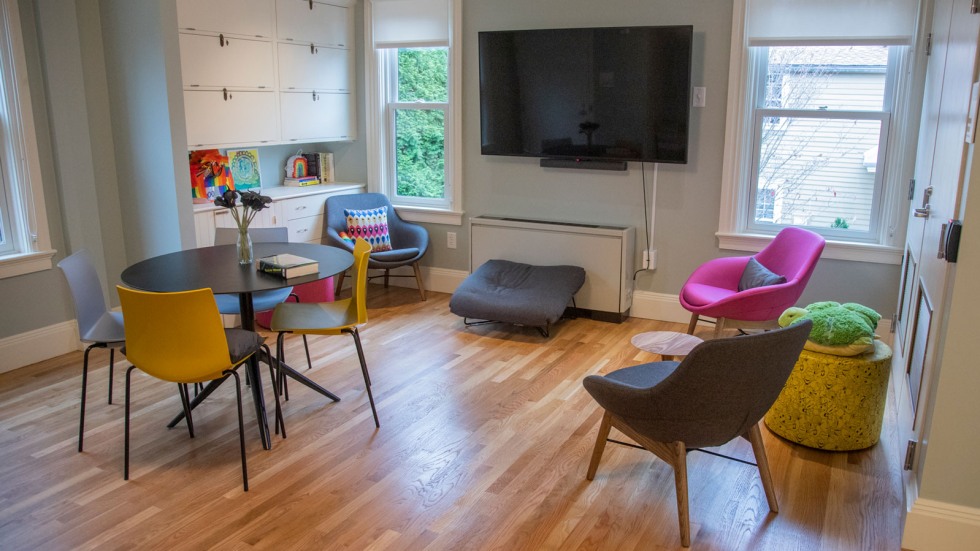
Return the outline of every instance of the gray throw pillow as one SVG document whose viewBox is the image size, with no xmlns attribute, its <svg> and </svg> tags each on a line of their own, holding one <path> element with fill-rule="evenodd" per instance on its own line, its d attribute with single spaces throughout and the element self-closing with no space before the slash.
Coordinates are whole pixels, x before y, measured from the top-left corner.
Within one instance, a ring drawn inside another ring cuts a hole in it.
<svg viewBox="0 0 980 551">
<path fill-rule="evenodd" d="M 738 285 L 738 290 L 742 291 L 753 288 L 785 283 L 786 279 L 785 276 L 775 274 L 760 263 L 753 257 L 751 257 L 743 272 Z"/>
</svg>

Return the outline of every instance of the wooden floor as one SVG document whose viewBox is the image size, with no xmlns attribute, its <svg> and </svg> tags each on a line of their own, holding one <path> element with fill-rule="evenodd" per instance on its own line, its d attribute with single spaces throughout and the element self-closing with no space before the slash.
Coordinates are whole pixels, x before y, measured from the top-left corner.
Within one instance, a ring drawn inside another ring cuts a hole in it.
<svg viewBox="0 0 980 551">
<path fill-rule="evenodd" d="M 361 330 L 382 427 L 375 429 L 351 339 L 345 336 L 311 338 L 314 367 L 310 376 L 343 398 L 336 404 L 294 383 L 285 410 L 288 438 L 275 437 L 271 451 L 261 449 L 250 400 L 245 414 L 250 492 L 242 492 L 233 386 L 226 384 L 196 410 L 194 440 L 181 425 L 170 431 L 163 426 L 180 407 L 176 388 L 143 375 L 134 376 L 132 473 L 130 482 L 122 480 L 124 369 L 116 368 L 114 404 L 106 404 L 108 354 L 94 351 L 84 454 L 75 451 L 82 353 L 74 353 L 0 375 L 0 550 L 115 549 L 502 549 L 680 549 L 672 471 L 648 452 L 610 444 L 593 483 L 584 477 L 601 413 L 582 386 L 582 377 L 658 359 L 629 345 L 633 333 L 684 327 L 636 318 L 619 325 L 582 319 L 563 321 L 546 340 L 530 329 L 495 326 L 468 327 L 448 311 L 448 294 L 433 293 L 422 303 L 414 290 L 369 286 L 369 323 Z M 688 455 L 693 550 L 899 550 L 903 499 L 890 409 L 880 444 L 855 454 L 822 452 L 791 444 L 763 429 L 781 512 L 770 514 L 755 467 L 702 454 Z M 286 356 L 294 366 L 302 365 L 301 341 L 290 338 Z M 726 453 L 749 459 L 752 453 L 747 441 L 726 445 Z M 265 378 L 267 400 L 273 396 Z"/>
</svg>

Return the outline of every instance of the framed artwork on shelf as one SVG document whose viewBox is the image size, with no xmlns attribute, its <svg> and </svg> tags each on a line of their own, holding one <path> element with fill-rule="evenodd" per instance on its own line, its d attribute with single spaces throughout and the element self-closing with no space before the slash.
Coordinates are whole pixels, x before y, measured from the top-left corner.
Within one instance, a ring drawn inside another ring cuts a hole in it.
<svg viewBox="0 0 980 551">
<path fill-rule="evenodd" d="M 190 175 L 192 187 L 192 197 L 194 203 L 209 203 L 229 189 L 234 189 L 235 185 L 228 162 L 228 156 L 222 155 L 218 149 L 193 150 L 189 154 Z"/>
<path fill-rule="evenodd" d="M 257 189 L 261 187 L 261 181 L 259 159 L 257 149 L 239 149 L 237 150 L 228 150 L 227 155 L 228 161 L 233 179 L 235 188 L 242 191 L 252 189 Z"/>
</svg>

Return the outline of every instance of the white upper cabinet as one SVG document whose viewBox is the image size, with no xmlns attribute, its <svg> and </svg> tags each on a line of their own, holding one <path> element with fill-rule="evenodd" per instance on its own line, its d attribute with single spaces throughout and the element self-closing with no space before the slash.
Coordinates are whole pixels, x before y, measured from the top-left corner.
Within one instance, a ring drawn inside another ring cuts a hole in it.
<svg viewBox="0 0 980 551">
<path fill-rule="evenodd" d="M 349 8 L 312 0 L 276 0 L 276 16 L 278 40 L 282 41 L 306 44 L 315 44 L 349 49 L 351 44 L 350 37 Z"/>
<path fill-rule="evenodd" d="M 184 87 L 244 88 L 267 89 L 271 90 L 275 86 L 273 58 L 273 43 L 269 41 L 214 35 L 205 35 L 181 33 L 179 38 L 181 58 L 181 70 Z"/>
<path fill-rule="evenodd" d="M 236 91 L 206 90 L 184 91 L 184 102 L 188 145 L 189 149 L 199 149 L 205 146 L 215 147 L 227 145 L 259 144 L 278 142 L 278 118 L 276 114 L 276 94 L 271 91 Z"/>
<path fill-rule="evenodd" d="M 297 141 L 297 142 L 342 140 L 351 139 L 353 134 L 351 126 L 351 95 L 344 93 L 324 93 L 282 92 L 280 96 L 284 141 Z"/>
<path fill-rule="evenodd" d="M 339 91 L 346 92 L 350 90 L 350 80 L 349 69 L 352 65 L 349 61 L 349 50 L 311 45 L 289 44 L 282 43 L 278 45 L 280 90 Z"/>
<path fill-rule="evenodd" d="M 274 31 L 275 8 L 272 0 L 177 0 L 178 30 L 183 31 L 208 31 L 271 39 Z"/>
</svg>

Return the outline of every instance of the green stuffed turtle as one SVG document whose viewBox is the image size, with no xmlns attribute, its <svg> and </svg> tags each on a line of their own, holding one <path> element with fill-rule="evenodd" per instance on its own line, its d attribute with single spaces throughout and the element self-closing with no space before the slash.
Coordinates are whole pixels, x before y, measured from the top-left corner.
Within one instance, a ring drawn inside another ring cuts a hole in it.
<svg viewBox="0 0 980 551">
<path fill-rule="evenodd" d="M 818 352 L 843 356 L 857 355 L 874 350 L 875 331 L 881 316 L 875 311 L 865 306 L 854 303 L 842 304 L 830 301 L 812 303 L 804 308 L 792 307 L 788 309 L 779 317 L 778 322 L 781 327 L 786 327 L 805 319 L 811 320 L 813 324 L 805 349 Z"/>
</svg>

